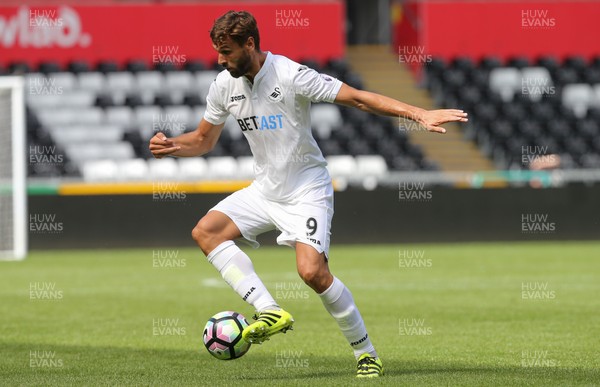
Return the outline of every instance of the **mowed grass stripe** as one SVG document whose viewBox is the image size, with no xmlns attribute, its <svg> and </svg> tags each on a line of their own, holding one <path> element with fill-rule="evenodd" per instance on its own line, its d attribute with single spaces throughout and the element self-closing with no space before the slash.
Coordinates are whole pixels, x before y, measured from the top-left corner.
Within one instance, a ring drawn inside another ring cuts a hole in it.
<svg viewBox="0 0 600 387">
<path fill-rule="evenodd" d="M 296 319 L 294 331 L 274 337 L 262 346 L 254 345 L 242 359 L 226 362 L 215 360 L 205 350 L 200 342 L 205 321 L 221 310 L 236 310 L 250 319 L 254 311 L 232 291 L 220 285 L 220 276 L 197 249 L 166 247 L 162 249 L 33 252 L 25 261 L 0 263 L 0 380 L 2 385 L 229 385 L 241 382 L 245 385 L 361 385 L 366 382 L 353 379 L 355 363 L 351 350 L 317 297 L 296 275 L 292 249 L 269 247 L 247 251 L 271 292 Z M 334 246 L 331 251 L 331 270 L 349 286 L 365 319 L 369 333 L 384 362 L 386 377 L 369 383 L 391 385 L 597 385 L 600 380 L 598 349 L 600 333 L 599 299 L 600 243 L 573 242 L 569 243 L 542 243 Z M 45 288 L 50 299 L 35 297 L 43 292 Z M 177 329 L 164 329 L 165 320 Z"/>
</svg>

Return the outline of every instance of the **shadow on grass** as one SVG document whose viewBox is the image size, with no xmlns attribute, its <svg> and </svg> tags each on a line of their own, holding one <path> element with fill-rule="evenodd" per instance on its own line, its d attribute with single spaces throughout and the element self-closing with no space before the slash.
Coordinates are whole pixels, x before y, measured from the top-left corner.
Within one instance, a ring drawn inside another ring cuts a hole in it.
<svg viewBox="0 0 600 387">
<path fill-rule="evenodd" d="M 220 361 L 213 358 L 201 347 L 196 351 L 159 348 L 140 348 L 97 346 L 56 345 L 39 343 L 12 343 L 0 342 L 2 356 L 0 362 L 0 379 L 8 385 L 25 384 L 72 384 L 181 385 L 230 385 L 235 382 L 255 385 L 264 385 L 264 381 L 288 381 L 297 384 L 344 385 L 353 384 L 354 360 L 346 354 L 335 357 L 310 354 L 294 353 L 290 351 L 254 352 L 234 361 Z M 387 374 L 380 383 L 399 383 L 470 384 L 489 385 L 514 381 L 520 384 L 592 384 L 600 381 L 600 370 L 574 369 L 556 367 L 525 368 L 517 366 L 479 366 L 448 361 L 443 363 L 427 361 L 409 362 L 383 359 Z"/>
</svg>

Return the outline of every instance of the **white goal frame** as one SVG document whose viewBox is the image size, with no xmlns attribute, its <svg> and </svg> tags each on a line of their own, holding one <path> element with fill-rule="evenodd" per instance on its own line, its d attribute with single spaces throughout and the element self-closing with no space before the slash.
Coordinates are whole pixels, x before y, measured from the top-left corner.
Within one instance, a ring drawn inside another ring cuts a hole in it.
<svg viewBox="0 0 600 387">
<path fill-rule="evenodd" d="M 11 120 L 12 178 L 12 182 L 11 186 L 12 190 L 12 232 L 13 244 L 12 249 L 2 250 L 0 246 L 0 260 L 21 260 L 25 258 L 27 254 L 28 219 L 27 214 L 27 192 L 26 181 L 27 177 L 26 158 L 26 138 L 25 115 L 24 88 L 24 81 L 23 77 L 15 76 L 0 76 L 0 89 L 9 89 L 11 96 Z"/>
</svg>

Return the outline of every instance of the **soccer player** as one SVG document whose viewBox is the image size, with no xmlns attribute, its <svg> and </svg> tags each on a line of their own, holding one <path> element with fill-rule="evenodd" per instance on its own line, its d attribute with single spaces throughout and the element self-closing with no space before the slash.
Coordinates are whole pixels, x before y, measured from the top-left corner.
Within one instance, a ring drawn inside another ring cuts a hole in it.
<svg viewBox="0 0 600 387">
<path fill-rule="evenodd" d="M 218 140 L 226 119 L 231 113 L 249 143 L 254 157 L 255 179 L 251 185 L 232 194 L 213 207 L 198 223 L 192 231 L 192 236 L 209 261 L 235 291 L 257 310 L 256 321 L 243 331 L 243 338 L 252 343 L 262 343 L 273 335 L 291 329 L 294 320 L 291 314 L 280 307 L 255 272 L 251 260 L 233 241 L 243 240 L 258 248 L 257 235 L 275 229 L 281 232 L 277 239 L 278 244 L 295 248 L 297 270 L 302 280 L 319 295 L 325 308 L 336 321 L 352 349 L 357 360 L 357 377 L 377 377 L 383 374 L 383 366 L 372 343 L 351 293 L 341 280 L 332 275 L 328 266 L 331 222 L 333 214 L 333 191 L 331 179 L 326 168 L 326 162 L 311 133 L 310 102 L 329 102 L 353 107 L 376 114 L 413 119 L 430 131 L 444 133 L 442 124 L 453 121 L 466 121 L 467 114 L 460 110 L 448 109 L 427 111 L 378 94 L 355 89 L 338 80 L 281 56 L 262 51 L 256 20 L 250 13 L 229 11 L 216 20 L 210 32 L 214 48 L 218 54 L 218 63 L 225 68 L 217 77 L 209 89 L 205 114 L 196 130 L 173 138 L 158 133 L 151 139 L 149 147 L 155 158 L 167 156 L 194 157 L 210 152 Z"/>
</svg>

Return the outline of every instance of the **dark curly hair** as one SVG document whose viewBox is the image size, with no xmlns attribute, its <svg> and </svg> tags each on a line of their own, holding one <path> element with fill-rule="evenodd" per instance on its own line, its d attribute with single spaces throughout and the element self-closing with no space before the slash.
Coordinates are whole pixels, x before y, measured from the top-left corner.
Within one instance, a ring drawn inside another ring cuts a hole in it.
<svg viewBox="0 0 600 387">
<path fill-rule="evenodd" d="M 249 37 L 253 37 L 255 44 L 256 50 L 260 52 L 260 38 L 256 20 L 253 15 L 246 11 L 229 11 L 217 19 L 216 19 L 210 33 L 211 39 L 216 46 L 229 36 L 242 47 L 247 41 Z"/>
</svg>

